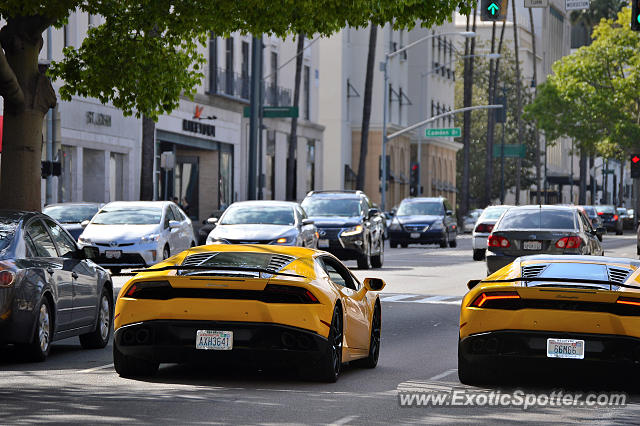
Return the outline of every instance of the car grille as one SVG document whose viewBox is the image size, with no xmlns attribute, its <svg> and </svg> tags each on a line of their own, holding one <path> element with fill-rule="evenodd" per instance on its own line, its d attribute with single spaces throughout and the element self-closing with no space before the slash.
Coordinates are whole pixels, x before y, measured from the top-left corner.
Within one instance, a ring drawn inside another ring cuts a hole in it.
<svg viewBox="0 0 640 426">
<path fill-rule="evenodd" d="M 267 267 L 268 269 L 278 271 L 293 261 L 296 257 L 285 255 L 273 255 Z"/>
<path fill-rule="evenodd" d="M 527 278 L 536 277 L 549 265 L 543 264 L 541 265 L 531 265 L 522 267 L 522 272 L 521 274 L 523 278 Z"/>
<path fill-rule="evenodd" d="M 624 283 L 631 272 L 631 270 L 620 268 L 608 267 L 608 270 L 609 280 L 616 283 L 620 284 Z"/>
<path fill-rule="evenodd" d="M 417 224 L 413 224 L 409 225 L 403 225 L 405 229 L 409 232 L 424 232 L 428 229 L 430 225 L 421 224 L 415 225 Z"/>
<path fill-rule="evenodd" d="M 319 236 L 320 239 L 337 239 L 339 234 L 342 230 L 344 228 L 318 228 Z"/>
</svg>

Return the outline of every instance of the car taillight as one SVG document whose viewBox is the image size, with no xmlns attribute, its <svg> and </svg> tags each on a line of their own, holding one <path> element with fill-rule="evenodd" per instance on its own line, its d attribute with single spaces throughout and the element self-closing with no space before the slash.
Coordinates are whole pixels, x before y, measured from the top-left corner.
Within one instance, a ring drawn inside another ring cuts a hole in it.
<svg viewBox="0 0 640 426">
<path fill-rule="evenodd" d="M 604 215 L 604 212 L 598 212 L 597 215 L 600 216 Z"/>
<path fill-rule="evenodd" d="M 581 238 L 576 236 L 571 236 L 573 237 L 564 237 L 557 241 L 555 245 L 558 248 L 564 249 L 567 248 L 569 249 L 574 248 L 579 248 L 582 243 L 582 239 Z"/>
<path fill-rule="evenodd" d="M 0 270 L 0 287 L 8 287 L 12 285 L 14 281 L 15 277 L 15 274 L 11 271 L 6 270 L 2 270 L 1 272 Z"/>
<path fill-rule="evenodd" d="M 488 239 L 488 246 L 491 247 L 507 248 L 511 246 L 509 240 L 501 236 L 491 235 L 490 235 Z"/>
<path fill-rule="evenodd" d="M 635 306 L 640 308 L 640 299 L 636 298 L 624 297 L 619 297 L 616 302 L 616 303 L 621 304 Z"/>
<path fill-rule="evenodd" d="M 273 284 L 268 284 L 264 290 L 262 301 L 269 303 L 320 303 L 312 292 L 307 289 L 302 287 Z"/>
<path fill-rule="evenodd" d="M 478 224 L 475 229 L 475 232 L 480 233 L 491 233 L 494 227 L 494 225 L 492 224 Z"/>
<path fill-rule="evenodd" d="M 618 215 L 614 215 L 613 217 L 613 221 L 618 221 L 619 217 Z"/>
<path fill-rule="evenodd" d="M 513 306 L 510 302 L 520 298 L 519 294 L 515 291 L 503 291 L 499 292 L 492 292 L 482 293 L 474 299 L 470 306 L 481 308 L 508 308 Z"/>
<path fill-rule="evenodd" d="M 128 289 L 124 295 L 124 297 L 139 299 L 155 299 L 166 300 L 171 298 L 171 292 L 173 288 L 168 281 L 141 281 L 135 283 Z"/>
</svg>

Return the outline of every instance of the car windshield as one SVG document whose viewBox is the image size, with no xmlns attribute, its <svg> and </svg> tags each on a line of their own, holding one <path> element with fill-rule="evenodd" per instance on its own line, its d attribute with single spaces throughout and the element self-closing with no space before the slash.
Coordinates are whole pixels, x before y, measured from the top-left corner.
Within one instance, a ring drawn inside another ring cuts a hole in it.
<svg viewBox="0 0 640 426">
<path fill-rule="evenodd" d="M 482 219 L 497 219 L 510 207 L 505 207 L 499 206 L 501 207 L 490 207 L 484 210 L 483 214 L 481 216 Z"/>
<path fill-rule="evenodd" d="M 86 220 L 91 220 L 98 210 L 97 206 L 85 205 L 61 205 L 57 206 L 45 207 L 42 212 L 62 223 L 80 223 Z"/>
<path fill-rule="evenodd" d="M 269 206 L 248 205 L 244 206 L 233 206 L 229 207 L 220 220 L 220 225 L 255 224 L 284 225 L 294 225 L 295 221 L 293 208 L 284 206 Z"/>
<path fill-rule="evenodd" d="M 304 209 L 308 216 L 318 216 L 329 217 L 333 216 L 346 217 L 353 217 L 361 215 L 360 209 L 361 203 L 359 199 L 339 198 L 332 199 L 324 198 L 308 198 L 303 201 L 302 206 Z"/>
<path fill-rule="evenodd" d="M 445 214 L 442 202 L 405 202 L 400 205 L 397 211 L 397 216 L 420 215 L 431 215 L 442 216 Z"/>
<path fill-rule="evenodd" d="M 6 218 L 0 218 L 0 255 L 12 242 L 19 224 L 18 220 Z"/>
<path fill-rule="evenodd" d="M 108 207 L 99 211 L 92 220 L 91 224 L 110 225 L 143 225 L 158 224 L 161 222 L 162 214 L 162 209 L 158 207 L 159 208 L 140 207 Z"/>
<path fill-rule="evenodd" d="M 503 230 L 532 229 L 556 229 L 571 230 L 576 229 L 573 212 L 566 210 L 521 209 L 514 209 L 507 212 L 500 222 L 498 229 Z"/>
<path fill-rule="evenodd" d="M 596 209 L 598 213 L 615 214 L 615 210 L 613 206 L 596 206 Z"/>
</svg>

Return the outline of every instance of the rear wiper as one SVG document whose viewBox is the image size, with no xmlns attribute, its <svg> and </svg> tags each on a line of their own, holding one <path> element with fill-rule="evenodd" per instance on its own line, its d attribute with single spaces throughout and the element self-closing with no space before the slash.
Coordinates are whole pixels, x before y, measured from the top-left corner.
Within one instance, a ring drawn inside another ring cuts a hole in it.
<svg viewBox="0 0 640 426">
<path fill-rule="evenodd" d="M 635 289 L 640 289 L 640 286 L 628 285 L 606 280 L 583 279 L 569 278 L 560 278 L 538 277 L 519 277 L 517 278 L 498 280 L 484 280 L 480 283 L 505 283 L 522 281 L 525 282 L 556 282 L 565 283 L 588 284 L 596 284 L 609 285 L 610 289 L 614 286 Z"/>
<path fill-rule="evenodd" d="M 167 266 L 159 268 L 153 268 L 134 270 L 130 271 L 133 273 L 139 273 L 174 270 L 180 271 L 184 270 L 205 271 L 233 271 L 254 272 L 293 277 L 305 278 L 304 276 L 297 274 L 281 272 L 265 268 L 253 267 L 213 266 L 209 266 L 197 265 L 195 266 Z"/>
</svg>

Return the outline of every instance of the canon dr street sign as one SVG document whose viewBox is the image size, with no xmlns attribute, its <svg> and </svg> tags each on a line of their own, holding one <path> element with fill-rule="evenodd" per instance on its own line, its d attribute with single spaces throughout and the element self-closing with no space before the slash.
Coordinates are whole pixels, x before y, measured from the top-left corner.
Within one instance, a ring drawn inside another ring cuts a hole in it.
<svg viewBox="0 0 640 426">
<path fill-rule="evenodd" d="M 461 128 L 457 127 L 455 128 L 438 128 L 426 129 L 426 137 L 461 137 Z"/>
</svg>

